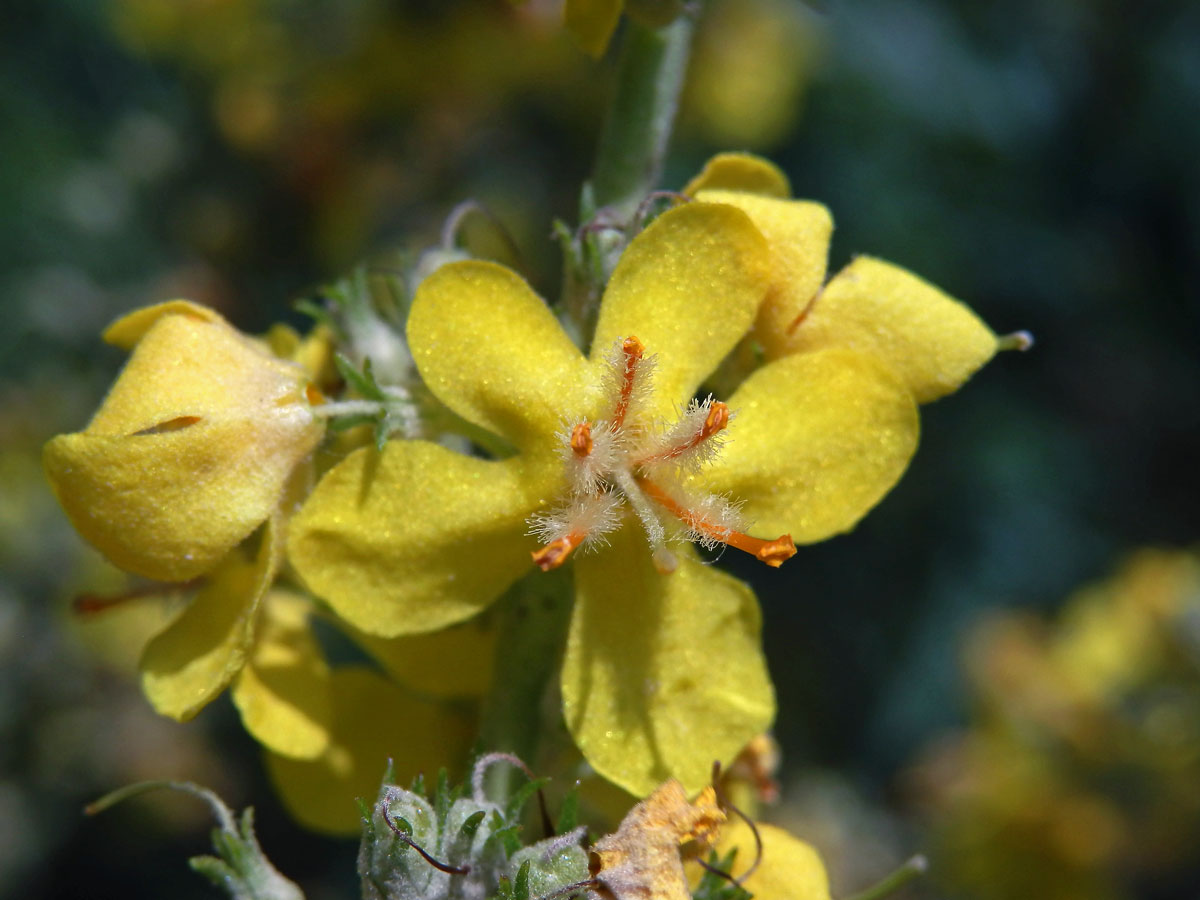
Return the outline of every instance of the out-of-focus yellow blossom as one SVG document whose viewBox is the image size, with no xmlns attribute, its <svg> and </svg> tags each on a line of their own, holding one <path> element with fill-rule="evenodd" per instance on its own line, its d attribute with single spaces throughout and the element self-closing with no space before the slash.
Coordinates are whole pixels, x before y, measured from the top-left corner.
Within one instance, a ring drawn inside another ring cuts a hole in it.
<svg viewBox="0 0 1200 900">
<path fill-rule="evenodd" d="M 682 0 L 565 0 L 563 11 L 565 25 L 583 50 L 595 58 L 603 56 L 608 47 L 623 11 L 646 26 L 657 28 L 664 26 L 683 13 L 685 8 Z"/>
<path fill-rule="evenodd" d="M 131 359 L 85 431 L 53 438 L 44 451 L 44 465 L 56 494 L 78 530 L 121 568 L 162 581 L 195 582 L 188 606 L 145 646 L 140 663 L 144 692 L 159 713 L 188 720 L 232 683 L 234 701 L 253 736 L 284 753 L 307 757 L 322 753 L 328 740 L 328 673 L 307 630 L 305 609 L 283 594 L 264 601 L 282 559 L 285 522 L 311 479 L 305 464 L 325 430 L 310 409 L 309 374 L 299 365 L 273 356 L 264 345 L 239 333 L 210 309 L 177 300 L 140 310 L 120 319 L 104 334 L 107 341 L 134 350 Z M 241 546 L 255 531 L 261 531 L 256 550 Z"/>
<path fill-rule="evenodd" d="M 851 348 L 883 360 L 906 382 L 917 401 L 924 404 L 954 391 L 1000 349 L 1000 340 L 965 306 L 908 271 L 884 261 L 861 255 L 826 283 L 828 248 L 833 225 L 829 211 L 819 203 L 791 199 L 787 177 L 766 160 L 744 154 L 718 154 L 684 189 L 684 193 L 705 202 L 729 204 L 744 210 L 767 238 L 771 256 L 770 291 L 757 316 L 753 336 L 769 360 L 836 347 Z"/>
<path fill-rule="evenodd" d="M 805 92 L 823 51 L 820 15 L 807 5 L 789 0 L 723 0 L 709 3 L 699 25 L 681 112 L 681 128 L 699 131 L 710 145 L 763 149 L 777 144 L 787 135 L 803 112 Z"/>
<path fill-rule="evenodd" d="M 286 806 L 296 819 L 315 830 L 348 835 L 360 833 L 362 821 L 354 799 L 374 796 L 389 760 L 397 780 L 405 780 L 423 772 L 428 775 L 465 758 L 472 735 L 471 719 L 451 707 L 418 700 L 367 666 L 347 666 L 334 669 L 331 677 L 332 717 L 331 737 L 325 751 L 315 759 L 299 759 L 274 752 L 267 753 L 268 771 Z"/>
<path fill-rule="evenodd" d="M 615 30 L 624 6 L 624 0 L 564 0 L 564 23 L 584 51 L 597 58 L 604 54 Z"/>
<path fill-rule="evenodd" d="M 1112 580 L 1085 588 L 1069 601 L 1056 621 L 1049 624 L 1027 615 L 1008 614 L 987 622 L 969 645 L 968 660 L 977 706 L 977 721 L 971 731 L 928 754 L 913 781 L 930 810 L 942 873 L 957 886 L 983 898 L 1121 898 L 1135 896 L 1138 879 L 1193 862 L 1200 831 L 1200 797 L 1195 774 L 1200 763 L 1200 696 L 1194 623 L 1200 614 L 1200 557 L 1190 552 L 1141 551 Z"/>
<path fill-rule="evenodd" d="M 394 441 L 381 452 L 358 450 L 326 475 L 292 526 L 288 554 L 308 585 L 355 627 L 385 636 L 430 631 L 467 618 L 484 608 L 531 567 L 530 554 L 546 569 L 562 562 L 576 545 L 599 551 L 581 555 L 575 566 L 576 597 L 561 681 L 567 725 L 587 759 L 602 775 L 643 796 L 668 776 L 694 789 L 706 783 L 713 759 L 730 759 L 770 722 L 775 707 L 760 648 L 758 604 L 746 585 L 702 563 L 688 545 L 667 549 L 672 534 L 741 547 L 774 564 L 791 552 L 787 535 L 802 543 L 819 541 L 853 526 L 895 483 L 915 448 L 918 418 L 909 392 L 886 365 L 841 347 L 789 356 L 759 370 L 725 403 L 691 404 L 674 427 L 663 423 L 687 406 L 699 384 L 750 329 L 767 285 L 770 259 L 765 241 L 746 215 L 729 205 L 695 203 L 664 213 L 625 250 L 605 293 L 590 358 L 580 354 L 544 304 L 516 274 L 494 263 L 466 262 L 444 266 L 423 282 L 413 302 L 407 336 L 416 364 L 431 391 L 457 414 L 502 437 L 519 451 L 503 461 L 468 457 L 422 441 Z M 742 517 L 779 541 L 747 537 L 734 526 Z M 717 452 L 726 423 L 732 440 Z M 725 495 L 745 503 L 738 511 L 723 500 Z M 543 549 L 529 536 L 531 527 L 542 535 Z"/>
</svg>

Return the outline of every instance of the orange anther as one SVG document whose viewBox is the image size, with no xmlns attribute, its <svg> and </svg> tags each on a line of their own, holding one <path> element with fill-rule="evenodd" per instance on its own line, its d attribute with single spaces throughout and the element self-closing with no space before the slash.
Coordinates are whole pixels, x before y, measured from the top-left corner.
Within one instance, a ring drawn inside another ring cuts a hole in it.
<svg viewBox="0 0 1200 900">
<path fill-rule="evenodd" d="M 593 443 L 591 435 L 591 425 L 585 421 L 575 425 L 572 431 L 570 439 L 570 446 L 575 455 L 581 457 L 587 457 L 591 452 L 593 447 Z"/>
<path fill-rule="evenodd" d="M 612 425 L 614 429 L 621 427 L 629 408 L 636 382 L 637 369 L 644 356 L 644 346 L 636 336 L 630 335 L 622 343 L 622 352 L 624 356 L 624 364 L 622 374 L 622 379 L 617 404 L 612 417 Z"/>
<path fill-rule="evenodd" d="M 566 536 L 552 541 L 537 551 L 532 552 L 531 556 L 535 564 L 543 571 L 549 571 L 562 565 L 571 553 L 584 539 L 586 535 L 576 532 L 572 532 Z"/>
<path fill-rule="evenodd" d="M 326 399 L 321 390 L 313 383 L 306 384 L 305 392 L 306 398 L 309 404 L 313 406 L 321 405 L 325 403 Z"/>
<path fill-rule="evenodd" d="M 720 401 L 714 401 L 711 405 L 698 439 L 703 440 L 722 430 L 727 426 L 730 417 L 728 405 Z"/>
</svg>

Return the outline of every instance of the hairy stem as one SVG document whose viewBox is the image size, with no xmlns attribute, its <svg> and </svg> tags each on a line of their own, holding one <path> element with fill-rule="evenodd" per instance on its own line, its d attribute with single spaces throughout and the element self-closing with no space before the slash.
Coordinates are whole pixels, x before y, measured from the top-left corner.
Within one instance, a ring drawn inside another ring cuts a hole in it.
<svg viewBox="0 0 1200 900">
<path fill-rule="evenodd" d="M 571 580 L 562 570 L 548 573 L 536 572 L 519 581 L 500 604 L 501 620 L 493 681 L 483 712 L 481 734 L 485 749 L 513 754 L 534 768 L 541 739 L 549 724 L 542 721 L 543 702 L 552 678 L 557 671 L 570 615 Z M 488 773 L 492 797 L 505 796 L 514 768 L 507 766 L 493 766 Z"/>
<path fill-rule="evenodd" d="M 694 23 L 690 15 L 684 14 L 662 29 L 652 29 L 631 20 L 627 22 L 619 67 L 616 91 L 602 134 L 592 180 L 594 205 L 610 209 L 617 222 L 630 221 L 647 194 L 655 188 L 660 177 L 685 77 Z"/>
</svg>

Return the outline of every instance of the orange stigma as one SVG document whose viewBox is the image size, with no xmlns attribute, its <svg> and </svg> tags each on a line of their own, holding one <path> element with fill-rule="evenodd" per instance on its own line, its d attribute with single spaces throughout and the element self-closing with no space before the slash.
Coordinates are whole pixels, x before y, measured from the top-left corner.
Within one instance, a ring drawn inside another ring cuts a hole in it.
<svg viewBox="0 0 1200 900">
<path fill-rule="evenodd" d="M 586 534 L 578 532 L 574 532 L 550 542 L 540 549 L 531 553 L 534 563 L 544 572 L 557 568 L 563 564 L 569 556 L 586 538 Z"/>
<path fill-rule="evenodd" d="M 593 443 L 591 435 L 591 425 L 585 421 L 575 425 L 572 431 L 570 439 L 570 446 L 575 455 L 582 458 L 588 456 L 592 451 L 593 447 Z"/>
</svg>

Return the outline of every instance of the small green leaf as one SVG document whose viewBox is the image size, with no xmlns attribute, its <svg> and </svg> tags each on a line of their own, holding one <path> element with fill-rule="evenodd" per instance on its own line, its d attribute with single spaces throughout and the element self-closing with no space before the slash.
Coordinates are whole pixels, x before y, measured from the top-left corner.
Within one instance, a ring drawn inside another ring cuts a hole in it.
<svg viewBox="0 0 1200 900">
<path fill-rule="evenodd" d="M 352 389 L 362 397 L 366 399 L 382 402 L 384 398 L 373 377 L 369 359 L 365 360 L 362 371 L 357 370 L 352 362 L 340 353 L 334 353 L 334 362 L 341 376 Z"/>
<path fill-rule="evenodd" d="M 468 842 L 472 840 L 482 822 L 486 816 L 486 810 L 479 810 L 466 818 L 459 829 L 459 838 L 464 839 Z"/>
<path fill-rule="evenodd" d="M 436 816 L 439 823 L 445 823 L 451 805 L 453 801 L 447 770 L 443 767 L 438 770 L 437 781 L 433 801 L 435 806 Z"/>
<path fill-rule="evenodd" d="M 409 790 L 412 793 L 424 797 L 426 796 L 426 786 L 423 772 L 419 772 L 413 779 Z"/>
<path fill-rule="evenodd" d="M 318 325 L 323 325 L 331 330 L 335 335 L 342 336 L 344 333 L 327 307 L 320 303 L 308 298 L 304 298 L 297 300 L 292 307 L 297 311 L 312 318 Z"/>
<path fill-rule="evenodd" d="M 389 814 L 389 819 L 397 830 L 411 837 L 414 833 L 413 826 L 402 816 Z"/>
<path fill-rule="evenodd" d="M 376 419 L 374 435 L 374 441 L 378 452 L 382 453 L 393 430 L 393 425 L 389 418 L 386 414 Z"/>
<path fill-rule="evenodd" d="M 513 890 L 516 900 L 529 900 L 530 893 L 529 886 L 529 881 L 530 861 L 526 860 L 521 865 L 514 879 Z"/>
<path fill-rule="evenodd" d="M 525 805 L 535 793 L 549 782 L 549 778 L 541 778 L 529 781 L 514 792 L 506 805 L 505 811 L 507 819 L 512 820 L 518 818 Z"/>
<path fill-rule="evenodd" d="M 563 834 L 573 830 L 578 826 L 579 800 L 579 785 L 577 781 L 563 798 L 556 827 L 559 834 Z"/>
<path fill-rule="evenodd" d="M 208 879 L 214 886 L 221 888 L 237 879 L 237 874 L 226 863 L 214 856 L 205 855 L 190 858 L 188 862 L 191 869 Z"/>
</svg>

